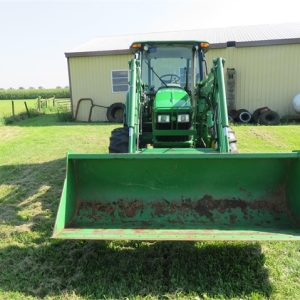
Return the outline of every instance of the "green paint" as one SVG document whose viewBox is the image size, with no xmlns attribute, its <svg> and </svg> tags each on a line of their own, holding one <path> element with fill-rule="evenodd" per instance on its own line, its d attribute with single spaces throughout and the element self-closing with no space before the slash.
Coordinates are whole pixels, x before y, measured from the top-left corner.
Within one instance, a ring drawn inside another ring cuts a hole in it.
<svg viewBox="0 0 300 300">
<path fill-rule="evenodd" d="M 230 241 L 237 240 L 270 241 L 274 240 L 279 241 L 291 241 L 300 240 L 300 232 L 297 236 L 293 230 L 277 230 L 275 233 L 273 228 L 270 229 L 261 227 L 253 228 L 250 230 L 217 230 L 197 229 L 199 230 L 181 229 L 177 230 L 171 229 L 163 230 L 155 229 L 151 230 L 147 229 L 143 231 L 139 229 L 124 229 L 122 226 L 122 229 L 82 229 L 78 228 L 74 229 L 64 229 L 53 237 L 60 239 L 87 239 L 94 240 L 92 239 L 100 240 L 98 239 L 107 240 L 145 240 L 143 241 L 151 240 L 164 241 L 168 240 L 179 241 L 194 240 L 192 241 L 203 240 L 207 240 Z"/>
<path fill-rule="evenodd" d="M 179 240 L 222 239 L 258 240 L 265 239 L 292 240 L 300 239 L 300 213 L 299 209 L 300 197 L 296 191 L 300 173 L 299 153 L 267 154 L 192 154 L 184 153 L 172 154 L 167 151 L 159 154 L 123 154 L 118 155 L 68 154 L 68 171 L 53 237 L 77 239 L 104 239 Z"/>
<path fill-rule="evenodd" d="M 125 126 L 129 126 L 129 142 L 128 153 L 135 153 L 140 152 L 143 146 L 150 143 L 154 148 L 171 147 L 192 148 L 215 148 L 219 152 L 226 153 L 230 151 L 227 133 L 228 125 L 227 106 L 223 70 L 224 59 L 219 58 L 214 60 L 211 72 L 205 77 L 201 72 L 196 76 L 198 69 L 202 70 L 205 49 L 200 46 L 201 41 L 182 41 L 180 42 L 141 42 L 142 48 L 135 50 L 135 57 L 129 62 L 130 72 L 130 89 L 127 97 Z M 192 77 L 188 76 L 189 84 L 187 85 L 182 82 L 182 78 L 178 75 L 179 70 L 178 63 L 188 74 L 196 74 Z M 190 122 L 181 125 L 177 120 L 179 114 L 188 114 Z M 160 114 L 170 115 L 169 124 L 162 124 L 157 120 Z M 167 63 L 170 58 L 175 66 L 168 66 L 169 74 L 163 74 L 164 70 L 161 66 Z M 178 82 L 164 82 L 164 76 L 172 78 Z M 153 85 L 154 78 L 162 86 Z M 160 131 L 169 130 L 165 135 Z M 197 62 L 196 57 L 200 58 Z"/>
<path fill-rule="evenodd" d="M 196 134 L 196 131 L 194 130 L 154 130 L 153 133 L 153 135 L 158 136 L 177 136 L 188 135 L 192 135 Z"/>
<path fill-rule="evenodd" d="M 159 112 L 160 109 L 181 110 L 190 110 L 191 106 L 191 102 L 189 97 L 186 91 L 180 88 L 164 88 L 162 89 L 157 91 L 156 96 L 155 94 L 154 109 L 155 112 Z"/>
<path fill-rule="evenodd" d="M 203 54 L 203 50 L 196 47 L 199 43 L 188 43 L 176 49 L 177 43 L 156 43 L 153 50 L 159 53 L 154 56 L 139 49 L 130 63 L 130 87 L 126 105 L 126 125 L 129 129 L 128 154 L 72 154 L 68 155 L 67 174 L 54 232 L 54 237 L 76 239 L 125 239 L 148 240 L 237 240 L 295 240 L 300 239 L 300 200 L 298 185 L 300 178 L 299 153 L 270 154 L 230 154 L 228 138 L 228 120 L 222 58 L 215 59 L 210 73 L 204 78 L 200 77 L 200 82 L 196 83 L 194 78 L 191 88 L 174 86 L 174 82 L 167 84 L 160 77 L 177 76 L 178 66 L 169 74 L 157 74 L 151 66 L 151 61 L 173 57 L 181 51 L 183 55 L 178 55 L 179 60 L 186 59 L 187 70 L 193 65 L 192 74 L 196 72 L 195 56 Z M 146 66 L 152 77 L 156 76 L 163 84 L 155 91 L 150 82 L 142 82 L 142 69 Z M 180 113 L 190 114 L 190 122 L 184 125 L 177 121 Z M 169 121 L 159 122 L 159 114 L 169 115 Z M 153 146 L 146 149 L 140 146 L 147 143 Z"/>
</svg>

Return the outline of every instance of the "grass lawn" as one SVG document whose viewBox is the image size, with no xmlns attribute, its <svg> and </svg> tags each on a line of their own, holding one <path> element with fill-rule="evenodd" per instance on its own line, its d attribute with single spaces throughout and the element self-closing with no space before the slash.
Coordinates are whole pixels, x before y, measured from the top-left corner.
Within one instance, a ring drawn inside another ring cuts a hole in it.
<svg viewBox="0 0 300 300">
<path fill-rule="evenodd" d="M 28 109 L 32 109 L 37 108 L 37 100 L 35 99 L 31 99 L 33 100 L 14 100 L 15 115 L 16 114 L 20 114 L 18 113 L 26 112 L 24 101 L 26 101 L 28 108 Z M 0 118 L 12 116 L 12 101 L 10 100 L 0 100 Z"/>
<path fill-rule="evenodd" d="M 0 299 L 114 299 L 126 298 L 137 299 L 300 299 L 300 242 L 144 242 L 60 241 L 50 239 L 53 227 L 65 173 L 65 155 L 67 151 L 76 151 L 84 153 L 107 152 L 108 140 L 111 131 L 117 125 L 97 124 L 57 123 L 55 115 L 46 115 L 22 121 L 10 126 L 0 126 Z M 300 126 L 292 125 L 276 127 L 250 126 L 235 126 L 240 152 L 254 152 L 289 151 L 300 148 Z"/>
<path fill-rule="evenodd" d="M 37 110 L 38 106 L 37 99 L 27 99 L 23 100 L 19 99 L 20 100 L 13 100 L 14 102 L 15 115 L 26 112 L 25 104 L 23 103 L 26 101 L 29 110 L 33 109 Z M 12 100 L 0 100 L 0 124 L 3 117 L 11 117 L 12 115 Z M 48 105 L 49 105 L 48 109 L 42 108 L 41 111 L 46 113 L 55 112 L 57 111 L 57 106 L 60 105 L 65 101 L 69 101 L 69 99 L 67 98 L 61 98 L 57 99 L 56 100 L 56 107 L 53 107 L 53 103 L 52 100 L 48 100 Z"/>
</svg>

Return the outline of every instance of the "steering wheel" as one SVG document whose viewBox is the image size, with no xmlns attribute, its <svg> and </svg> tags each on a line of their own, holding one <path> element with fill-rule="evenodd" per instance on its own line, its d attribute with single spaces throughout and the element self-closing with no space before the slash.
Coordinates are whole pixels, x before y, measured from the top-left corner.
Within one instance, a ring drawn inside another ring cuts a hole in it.
<svg viewBox="0 0 300 300">
<path fill-rule="evenodd" d="M 159 78 L 167 84 L 173 84 L 171 83 L 178 84 L 180 81 L 180 76 L 179 76 L 176 74 L 165 74 L 163 75 Z M 163 79 L 163 78 L 167 77 L 169 78 L 167 79 Z"/>
</svg>

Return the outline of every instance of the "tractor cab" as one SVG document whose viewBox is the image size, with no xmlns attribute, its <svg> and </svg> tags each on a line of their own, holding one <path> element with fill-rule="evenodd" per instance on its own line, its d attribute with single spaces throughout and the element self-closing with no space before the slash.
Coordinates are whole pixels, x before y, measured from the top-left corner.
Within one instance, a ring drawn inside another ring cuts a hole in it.
<svg viewBox="0 0 300 300">
<path fill-rule="evenodd" d="M 184 41 L 186 42 L 141 42 L 133 43 L 131 47 L 135 54 L 136 59 L 140 62 L 140 75 L 143 98 L 143 116 L 141 145 L 151 144 L 156 148 L 172 147 L 187 148 L 195 146 L 196 140 L 196 129 L 193 125 L 195 102 L 192 98 L 196 91 L 196 83 L 203 79 L 205 67 L 204 53 L 209 44 L 205 42 Z"/>
<path fill-rule="evenodd" d="M 204 53 L 207 49 L 209 44 L 206 42 L 188 42 L 144 42 L 132 43 L 131 48 L 137 57 L 141 62 L 141 71 L 142 81 L 149 92 L 156 92 L 162 88 L 179 88 L 183 89 L 190 94 L 195 86 L 195 84 L 204 78 L 204 72 L 205 66 Z"/>
</svg>

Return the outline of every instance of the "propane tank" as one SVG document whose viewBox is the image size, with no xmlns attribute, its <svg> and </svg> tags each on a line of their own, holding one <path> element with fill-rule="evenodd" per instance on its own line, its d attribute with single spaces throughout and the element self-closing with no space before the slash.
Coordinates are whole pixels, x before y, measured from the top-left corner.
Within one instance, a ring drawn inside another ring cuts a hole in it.
<svg viewBox="0 0 300 300">
<path fill-rule="evenodd" d="M 292 102 L 293 103 L 293 107 L 296 112 L 299 113 L 300 113 L 300 93 L 296 95 L 295 95 Z"/>
</svg>

